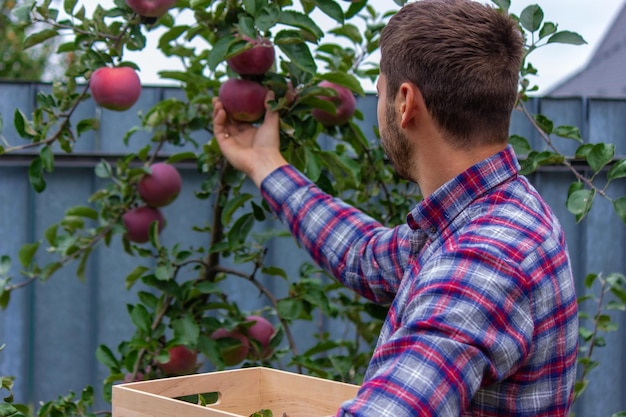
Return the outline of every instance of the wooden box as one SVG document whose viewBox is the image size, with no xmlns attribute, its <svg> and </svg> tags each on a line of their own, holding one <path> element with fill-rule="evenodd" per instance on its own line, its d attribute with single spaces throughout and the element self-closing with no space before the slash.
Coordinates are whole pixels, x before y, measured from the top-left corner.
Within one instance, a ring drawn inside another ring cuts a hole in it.
<svg viewBox="0 0 626 417">
<path fill-rule="evenodd" d="M 262 367 L 255 367 L 235 370 L 222 371 L 115 385 L 112 392 L 112 417 L 193 417 L 224 416 L 247 417 L 262 409 L 270 409 L 275 417 L 282 417 L 284 412 L 288 417 L 319 417 L 334 416 L 342 403 L 356 396 L 359 386 Z M 180 398 L 203 393 L 203 397 L 210 393 L 209 397 L 216 399 L 214 403 L 203 405 L 181 400 Z"/>
</svg>

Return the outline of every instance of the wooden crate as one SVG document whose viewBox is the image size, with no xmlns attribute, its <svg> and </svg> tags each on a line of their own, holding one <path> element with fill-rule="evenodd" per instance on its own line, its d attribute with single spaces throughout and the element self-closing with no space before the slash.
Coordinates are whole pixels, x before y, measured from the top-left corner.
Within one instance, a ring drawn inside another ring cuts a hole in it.
<svg viewBox="0 0 626 417">
<path fill-rule="evenodd" d="M 275 417 L 282 417 L 284 412 L 289 417 L 322 417 L 335 415 L 342 402 L 355 397 L 359 386 L 262 367 L 255 367 L 235 370 L 222 371 L 123 384 L 113 386 L 112 409 L 112 417 L 192 417 L 225 416 L 246 417 L 262 409 L 270 409 Z M 180 397 L 217 392 L 217 402 L 205 406 L 181 400 Z"/>
</svg>

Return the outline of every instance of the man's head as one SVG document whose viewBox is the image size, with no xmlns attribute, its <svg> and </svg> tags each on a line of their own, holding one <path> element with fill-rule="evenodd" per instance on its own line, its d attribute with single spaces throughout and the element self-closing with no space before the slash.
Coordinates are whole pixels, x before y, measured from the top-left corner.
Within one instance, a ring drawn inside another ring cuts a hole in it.
<svg viewBox="0 0 626 417">
<path fill-rule="evenodd" d="M 468 148 L 478 145 L 490 145 L 507 142 L 511 111 L 516 101 L 520 67 L 523 55 L 523 38 L 515 20 L 489 6 L 468 0 L 423 0 L 406 5 L 392 17 L 382 33 L 380 42 L 381 50 L 380 68 L 386 82 L 387 100 L 392 101 L 402 83 L 409 82 L 417 86 L 421 93 L 426 107 L 438 128 L 459 148 Z"/>
</svg>

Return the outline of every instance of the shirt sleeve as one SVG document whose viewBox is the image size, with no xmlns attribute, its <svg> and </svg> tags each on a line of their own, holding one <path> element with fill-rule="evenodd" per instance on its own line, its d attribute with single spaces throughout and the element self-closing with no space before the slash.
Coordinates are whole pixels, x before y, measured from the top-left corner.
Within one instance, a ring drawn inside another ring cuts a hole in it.
<svg viewBox="0 0 626 417">
<path fill-rule="evenodd" d="M 374 302 L 389 303 L 394 297 L 406 266 L 411 246 L 409 235 L 411 231 L 407 225 L 390 228 L 385 227 L 369 216 L 342 201 L 323 192 L 293 167 L 286 165 L 274 171 L 261 184 L 262 195 L 282 222 L 288 226 L 292 233 L 320 266 L 333 274 L 342 284 Z"/>
<path fill-rule="evenodd" d="M 529 354 L 534 329 L 529 298 L 524 279 L 516 269 L 500 259 L 468 250 L 446 255 L 424 265 L 419 274 L 419 282 L 413 281 L 411 294 L 396 316 L 400 322 L 392 324 L 395 329 L 390 337 L 378 347 L 370 365 L 371 371 L 355 399 L 346 402 L 338 412 L 338 417 L 393 416 L 398 417 L 421 416 L 445 417 L 462 415 L 479 391 L 489 396 L 488 386 L 497 389 L 500 385 L 494 383 L 510 376 L 524 363 Z M 523 394 L 525 380 L 520 380 L 518 388 L 520 392 L 508 392 L 510 398 L 517 398 Z M 498 396 L 483 398 L 483 407 L 502 407 L 492 403 Z"/>
</svg>

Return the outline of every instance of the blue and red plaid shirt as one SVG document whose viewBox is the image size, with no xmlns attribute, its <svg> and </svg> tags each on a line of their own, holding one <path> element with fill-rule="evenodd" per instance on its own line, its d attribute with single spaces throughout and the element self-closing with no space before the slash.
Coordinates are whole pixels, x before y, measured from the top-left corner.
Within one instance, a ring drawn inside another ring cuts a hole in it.
<svg viewBox="0 0 626 417">
<path fill-rule="evenodd" d="M 372 359 L 357 397 L 343 404 L 337 416 L 498 416 L 555 417 L 568 415 L 575 376 L 578 330 L 576 295 L 565 238 L 558 220 L 526 178 L 518 174 L 519 167 L 513 149 L 509 148 L 477 164 L 445 184 L 417 205 L 407 216 L 407 223 L 393 228 L 385 227 L 360 211 L 324 193 L 291 166 L 283 166 L 266 178 L 261 187 L 264 198 L 319 264 L 330 271 L 346 286 L 373 301 L 391 304 Z"/>
</svg>

